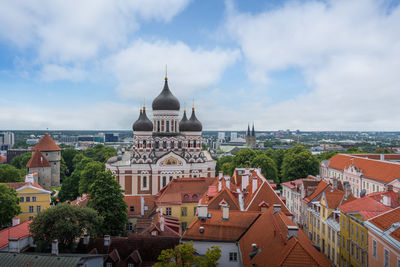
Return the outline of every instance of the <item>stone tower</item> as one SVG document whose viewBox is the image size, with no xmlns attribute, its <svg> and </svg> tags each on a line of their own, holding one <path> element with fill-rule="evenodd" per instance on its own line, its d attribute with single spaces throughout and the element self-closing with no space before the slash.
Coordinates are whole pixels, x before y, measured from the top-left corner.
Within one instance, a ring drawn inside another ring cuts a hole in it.
<svg viewBox="0 0 400 267">
<path fill-rule="evenodd" d="M 51 164 L 44 156 L 39 150 L 35 150 L 31 158 L 26 165 L 29 173 L 38 173 L 36 182 L 44 188 L 46 189 L 50 189 L 51 188 L 52 170 Z"/>
<path fill-rule="evenodd" d="M 60 171 L 61 153 L 61 149 L 47 133 L 46 133 L 34 148 L 35 152 L 31 159 L 32 159 L 37 151 L 38 151 L 44 156 L 51 166 L 51 174 L 50 187 L 59 186 L 60 184 Z M 39 182 L 41 179 L 39 174 L 38 183 L 47 189 L 50 188 L 43 185 Z M 31 171 L 27 164 L 28 169 L 30 174 Z"/>
</svg>

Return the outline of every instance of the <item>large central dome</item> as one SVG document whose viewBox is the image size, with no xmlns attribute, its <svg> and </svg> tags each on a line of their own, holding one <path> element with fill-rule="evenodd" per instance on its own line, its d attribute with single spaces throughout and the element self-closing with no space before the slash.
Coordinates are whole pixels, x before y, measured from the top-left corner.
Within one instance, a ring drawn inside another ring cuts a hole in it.
<svg viewBox="0 0 400 267">
<path fill-rule="evenodd" d="M 152 103 L 152 109 L 155 110 L 175 110 L 179 111 L 180 109 L 180 104 L 177 98 L 173 95 L 168 86 L 168 80 L 166 77 L 164 87 L 161 93 L 156 97 Z"/>
</svg>

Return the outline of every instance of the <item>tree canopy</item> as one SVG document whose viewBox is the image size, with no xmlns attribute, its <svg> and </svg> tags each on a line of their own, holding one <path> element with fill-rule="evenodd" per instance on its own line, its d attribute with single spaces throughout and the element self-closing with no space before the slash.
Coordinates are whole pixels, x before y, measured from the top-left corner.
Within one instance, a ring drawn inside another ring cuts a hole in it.
<svg viewBox="0 0 400 267">
<path fill-rule="evenodd" d="M 85 152 L 85 156 L 86 156 L 94 160 L 95 161 L 103 162 L 104 163 L 110 158 L 117 155 L 117 152 L 115 148 L 107 146 L 105 146 L 101 144 L 97 144 L 92 148 L 88 148 Z"/>
<path fill-rule="evenodd" d="M 283 181 L 287 181 L 296 179 L 301 178 L 305 178 L 309 175 L 314 175 L 318 174 L 319 168 L 319 163 L 316 157 L 313 156 L 311 152 L 307 150 L 302 146 L 295 146 L 287 151 L 284 156 L 281 170 Z"/>
<path fill-rule="evenodd" d="M 26 173 L 26 171 L 25 170 L 21 170 L 12 165 L 5 164 L 1 164 L 0 167 L 0 182 L 23 182 L 23 177 Z"/>
<path fill-rule="evenodd" d="M 123 191 L 118 183 L 110 171 L 103 171 L 96 173 L 96 179 L 93 184 L 90 185 L 88 193 L 89 193 L 91 199 L 87 206 L 94 208 L 104 219 L 104 223 L 102 224 L 101 231 L 104 234 L 112 235 L 116 236 L 124 233 L 127 220 L 127 205 L 123 198 L 124 198 Z"/>
<path fill-rule="evenodd" d="M 171 267 L 186 266 L 190 266 L 211 267 L 218 266 L 218 261 L 221 256 L 221 251 L 220 247 L 216 246 L 212 246 L 211 248 L 208 248 L 204 257 L 195 255 L 197 251 L 193 246 L 192 242 L 188 243 L 183 243 L 177 246 L 173 249 L 167 249 L 162 251 L 158 258 L 158 262 L 152 266 L 159 267 Z"/>
<path fill-rule="evenodd" d="M 30 231 L 32 232 L 35 242 L 38 246 L 38 251 L 46 251 L 53 239 L 57 239 L 59 243 L 59 247 L 61 251 L 71 251 L 73 248 L 73 244 L 75 239 L 81 236 L 85 233 L 93 237 L 98 236 L 99 230 L 99 226 L 102 225 L 103 218 L 97 214 L 97 212 L 91 208 L 75 206 L 64 203 L 54 206 L 41 212 L 35 217 L 30 225 Z"/>
<path fill-rule="evenodd" d="M 260 167 L 261 167 L 261 171 L 265 178 L 268 179 L 272 179 L 277 183 L 279 183 L 278 174 L 278 173 L 275 161 L 274 161 L 269 157 L 265 154 L 258 154 L 253 158 L 251 162 L 251 166 L 255 168 Z"/>
<path fill-rule="evenodd" d="M 10 223 L 11 223 L 13 217 L 17 216 L 21 211 L 21 209 L 19 205 L 19 199 L 15 190 L 3 184 L 0 184 L 0 228 L 2 228 Z"/>
<path fill-rule="evenodd" d="M 105 164 L 97 161 L 91 161 L 93 162 L 88 162 L 84 168 L 81 172 L 79 183 L 79 194 L 87 193 L 89 190 L 90 185 L 92 185 L 96 180 L 100 172 L 104 172 L 105 170 Z"/>
<path fill-rule="evenodd" d="M 11 164 L 17 168 L 19 169 L 26 170 L 27 167 L 26 166 L 27 163 L 30 159 L 32 155 L 32 153 L 30 152 L 28 152 L 17 156 L 13 158 Z"/>
</svg>

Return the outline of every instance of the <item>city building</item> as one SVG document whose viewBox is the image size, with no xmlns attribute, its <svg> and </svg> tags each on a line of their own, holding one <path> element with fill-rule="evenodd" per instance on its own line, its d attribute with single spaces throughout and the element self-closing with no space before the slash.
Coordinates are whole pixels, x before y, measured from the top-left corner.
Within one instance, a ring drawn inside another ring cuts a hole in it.
<svg viewBox="0 0 400 267">
<path fill-rule="evenodd" d="M 218 132 L 218 140 L 224 142 L 225 142 L 225 132 Z"/>
<path fill-rule="evenodd" d="M 7 150 L 7 164 L 11 164 L 13 159 L 17 156 L 28 152 L 32 152 L 31 151 L 30 149 L 11 149 Z"/>
<path fill-rule="evenodd" d="M 16 190 L 19 200 L 19 204 L 21 208 L 21 212 L 16 218 L 20 219 L 21 222 L 24 222 L 28 220 L 32 220 L 38 213 L 50 207 L 51 197 L 51 192 L 44 189 L 31 178 L 27 178 L 26 182 L 5 183 L 5 185 Z"/>
<path fill-rule="evenodd" d="M 104 136 L 104 140 L 106 143 L 113 142 L 119 142 L 119 134 L 117 133 L 105 133 Z"/>
<path fill-rule="evenodd" d="M 32 221 L 30 220 L 20 223 L 20 219 L 14 217 L 12 226 L 11 226 L 0 231 L 0 251 L 3 252 L 13 251 L 18 253 L 32 246 L 33 246 L 33 240 L 32 235 L 29 230 L 29 226 Z"/>
<path fill-rule="evenodd" d="M 309 238 L 313 240 L 312 232 L 314 231 L 310 231 L 309 226 L 310 226 L 309 222 L 310 222 L 308 209 L 309 207 L 310 209 L 314 202 L 320 201 L 323 192 L 329 188 L 331 188 L 329 184 L 322 180 L 318 183 L 318 184 L 316 189 L 308 196 L 304 197 L 302 201 L 302 214 L 304 214 L 304 219 L 306 223 L 302 225 L 303 229 L 307 232 L 309 233 Z M 312 224 L 311 227 L 313 226 Z"/>
<path fill-rule="evenodd" d="M 131 233 L 135 230 L 139 232 L 146 228 L 146 227 L 152 223 L 152 216 L 156 209 L 155 202 L 155 195 L 146 195 L 144 196 L 125 196 L 123 200 L 127 203 L 127 207 L 128 221 L 126 227 L 127 232 Z"/>
<path fill-rule="evenodd" d="M 338 154 L 327 160 L 320 163 L 320 174 L 322 178 L 329 182 L 333 180 L 338 180 L 342 182 L 349 182 L 353 191 L 352 192 L 355 197 L 359 197 L 363 194 L 368 194 L 381 191 L 384 191 L 386 185 L 392 185 L 395 192 L 400 191 L 400 164 L 390 161 L 373 159 L 363 156 L 344 154 Z"/>
<path fill-rule="evenodd" d="M 400 207 L 381 214 L 366 221 L 365 224 L 368 229 L 368 266 L 400 266 Z"/>
<path fill-rule="evenodd" d="M 213 177 L 215 173 L 215 161 L 209 152 L 202 150 L 202 124 L 197 118 L 193 106 L 191 116 L 188 120 L 185 109 L 181 120 L 179 120 L 180 104 L 178 100 L 171 92 L 168 85 L 168 79 L 165 78 L 164 88 L 160 94 L 154 99 L 152 104 L 153 116 L 153 121 L 147 117 L 145 106 L 140 112 L 139 118 L 133 125 L 134 140 L 132 151 L 122 152 L 117 156 L 110 158 L 106 164 L 106 168 L 112 171 L 124 191 L 126 195 L 152 195 L 156 194 L 174 178 L 191 177 L 189 178 L 204 177 Z"/>
<path fill-rule="evenodd" d="M 231 134 L 230 141 L 233 142 L 237 141 L 238 140 L 238 136 L 237 132 L 231 132 Z"/>
<path fill-rule="evenodd" d="M 246 146 L 249 147 L 255 147 L 256 145 L 256 137 L 255 132 L 254 125 L 253 123 L 252 129 L 250 132 L 250 128 L 249 124 L 248 127 L 246 135 Z"/>
<path fill-rule="evenodd" d="M 391 210 L 399 205 L 399 196 L 391 190 L 384 192 L 379 192 L 368 195 L 339 206 L 340 216 L 340 229 L 341 251 L 341 266 L 352 266 L 356 267 L 361 266 L 366 266 L 368 263 L 368 230 L 365 224 L 366 221 L 378 215 Z"/>
<path fill-rule="evenodd" d="M 242 264 L 241 266 L 331 266 L 327 258 L 314 247 L 306 235 L 281 209 L 281 205 L 275 204 L 262 213 L 243 235 L 239 238 L 238 242 L 240 247 Z"/>
<path fill-rule="evenodd" d="M 0 135 L 0 150 L 7 150 L 11 149 L 14 145 L 15 142 L 14 137 L 14 133 L 12 132 L 1 132 Z"/>
<path fill-rule="evenodd" d="M 46 133 L 40 140 L 32 150 L 34 151 L 33 155 L 26 165 L 29 173 L 38 173 L 37 179 L 37 183 L 46 189 L 60 185 L 60 173 L 61 151 L 60 147 L 56 144 L 52 138 Z"/>
<path fill-rule="evenodd" d="M 346 183 L 343 190 L 338 189 L 338 183 L 334 183 L 332 186 L 323 192 L 319 201 L 313 201 L 308 209 L 308 216 L 309 220 L 308 225 L 309 236 L 311 237 L 314 244 L 319 247 L 322 253 L 325 254 L 334 266 L 339 266 L 340 262 L 340 212 L 338 211 L 338 207 L 355 199 L 355 198 L 351 193 L 351 189 L 348 183 Z"/>
<path fill-rule="evenodd" d="M 196 211 L 199 201 L 212 183 L 217 179 L 215 178 L 175 178 L 163 188 L 160 191 L 156 196 L 156 205 L 158 209 L 168 216 L 171 216 L 178 219 L 181 224 L 182 233 L 185 231 L 190 223 L 196 219 Z"/>
</svg>

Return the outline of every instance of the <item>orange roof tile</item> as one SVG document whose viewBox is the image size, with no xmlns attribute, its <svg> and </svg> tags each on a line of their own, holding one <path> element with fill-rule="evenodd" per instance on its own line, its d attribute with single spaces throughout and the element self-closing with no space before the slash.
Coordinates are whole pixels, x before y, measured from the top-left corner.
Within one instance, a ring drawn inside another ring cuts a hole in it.
<svg viewBox="0 0 400 267">
<path fill-rule="evenodd" d="M 20 240 L 29 236 L 31 236 L 31 234 L 29 230 L 29 226 L 32 221 L 31 219 L 20 224 L 4 229 L 0 232 L 0 249 L 4 249 L 3 248 L 8 246 L 8 239 L 11 238 L 16 238 Z"/>
<path fill-rule="evenodd" d="M 391 162 L 383 161 L 376 160 L 362 157 L 354 156 L 356 155 L 337 154 L 329 159 L 329 167 L 342 171 L 352 165 L 356 166 L 356 167 L 362 171 L 363 177 L 383 183 L 389 183 L 398 178 L 400 178 L 400 164 Z"/>
<path fill-rule="evenodd" d="M 208 209 L 212 209 L 216 210 L 221 208 L 219 204 L 220 204 L 220 202 L 224 200 L 229 205 L 231 210 L 240 210 L 239 204 L 237 199 L 223 183 L 221 191 L 216 194 L 212 199 L 208 201 Z"/>
<path fill-rule="evenodd" d="M 35 146 L 34 149 L 36 150 L 38 149 L 42 151 L 61 151 L 61 149 L 54 141 L 47 132 L 39 141 Z"/>
<path fill-rule="evenodd" d="M 0 156 L 0 162 L 3 163 L 7 162 L 7 157 L 5 156 Z"/>
<path fill-rule="evenodd" d="M 127 204 L 128 214 L 128 216 L 137 216 L 141 215 L 141 196 L 126 196 L 125 195 L 124 200 Z M 147 206 L 147 210 L 144 210 L 144 216 L 148 216 L 154 210 L 155 206 L 155 200 L 156 196 L 152 195 L 145 195 L 147 196 L 143 196 L 144 204 L 144 206 Z M 135 210 L 131 211 L 130 208 L 131 206 L 135 207 L 133 209 Z"/>
<path fill-rule="evenodd" d="M 190 202 L 188 198 L 192 200 L 191 202 L 197 203 L 200 199 L 203 194 L 207 191 L 209 185 L 211 185 L 217 178 L 175 178 L 158 193 L 157 204 L 176 204 L 178 205 L 186 201 Z"/>
<path fill-rule="evenodd" d="M 322 180 L 321 180 L 318 185 L 314 192 L 309 196 L 304 198 L 303 200 L 307 203 L 311 202 L 312 201 L 316 198 L 318 198 L 320 194 L 322 194 L 329 185 L 329 184 Z"/>
<path fill-rule="evenodd" d="M 35 150 L 35 151 L 28 162 L 27 161 L 26 167 L 30 168 L 45 167 L 51 167 L 51 165 L 49 162 L 39 150 Z"/>
<path fill-rule="evenodd" d="M 359 213 L 367 220 L 389 210 L 393 209 L 389 207 L 388 207 L 371 197 L 365 196 L 367 197 L 359 198 L 354 200 L 341 205 L 340 205 L 338 209 L 344 212 L 352 213 L 355 212 Z"/>
<path fill-rule="evenodd" d="M 400 221 L 400 207 L 398 207 L 398 208 L 391 210 L 369 220 L 369 222 L 373 224 L 377 227 L 383 231 L 385 231 L 392 227 L 393 223 L 399 223 Z M 400 228 L 395 229 L 390 235 L 394 238 L 400 242 Z"/>
<path fill-rule="evenodd" d="M 183 239 L 194 240 L 224 241 L 233 242 L 238 240 L 239 238 L 249 227 L 258 217 L 261 214 L 258 212 L 248 212 L 233 210 L 229 210 L 229 220 L 222 220 L 222 210 L 209 210 L 211 217 L 204 220 L 197 219 L 191 223 L 189 227 L 182 237 Z M 199 230 L 201 226 L 204 227 L 204 232 L 201 234 Z"/>
<path fill-rule="evenodd" d="M 288 226 L 295 226 L 295 223 L 290 220 L 283 212 L 273 212 L 273 206 L 261 215 L 240 239 L 239 242 L 244 266 L 252 266 L 253 263 L 259 266 L 331 266 L 327 258 L 316 249 L 312 245 L 311 241 L 301 229 L 297 229 L 297 235 L 288 239 Z M 259 249 L 259 253 L 250 260 L 250 253 L 252 250 L 252 244 L 256 244 Z"/>
<path fill-rule="evenodd" d="M 3 183 L 7 186 L 16 190 L 20 188 L 29 184 L 34 187 L 38 188 L 39 189 L 45 189 L 38 184 L 39 183 L 34 182 L 33 184 L 29 182 L 15 182 L 13 183 Z"/>
</svg>

